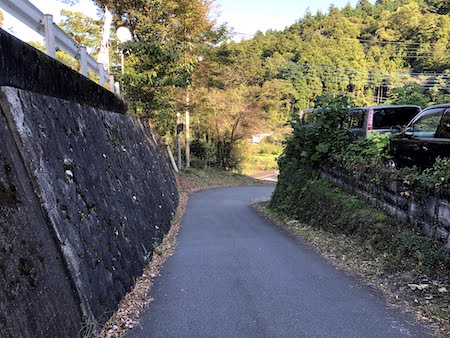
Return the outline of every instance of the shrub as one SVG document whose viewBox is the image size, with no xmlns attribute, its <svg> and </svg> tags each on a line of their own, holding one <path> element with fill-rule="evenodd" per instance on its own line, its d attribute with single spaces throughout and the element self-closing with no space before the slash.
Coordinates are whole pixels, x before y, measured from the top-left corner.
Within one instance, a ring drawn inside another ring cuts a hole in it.
<svg viewBox="0 0 450 338">
<path fill-rule="evenodd" d="M 433 167 L 425 170 L 422 174 L 419 179 L 420 179 L 430 188 L 434 190 L 439 193 L 450 190 L 450 158 L 442 158 L 438 157 Z"/>
<path fill-rule="evenodd" d="M 377 132 L 372 132 L 365 138 L 361 138 L 352 143 L 347 144 L 343 153 L 341 162 L 346 169 L 350 169 L 354 167 L 367 166 L 377 166 L 386 164 L 390 157 L 389 152 L 389 147 L 390 133 L 381 134 Z"/>
<path fill-rule="evenodd" d="M 327 181 L 319 179 L 319 171 L 325 167 L 331 168 L 336 167 L 341 171 L 348 173 L 356 180 L 364 179 L 383 187 L 394 181 L 406 195 L 413 189 L 420 191 L 425 200 L 417 200 L 417 204 L 424 203 L 429 194 L 441 194 L 449 191 L 450 175 L 450 159 L 438 159 L 433 167 L 422 172 L 415 168 L 404 168 L 400 170 L 394 170 L 385 165 L 389 157 L 388 151 L 389 135 L 375 133 L 354 143 L 350 143 L 343 123 L 349 106 L 349 100 L 340 96 L 327 103 L 323 100 L 318 103 L 325 104 L 315 111 L 315 122 L 308 124 L 303 123 L 297 115 L 289 122 L 294 131 L 285 143 L 285 149 L 278 161 L 280 172 L 278 183 L 269 205 L 272 210 L 289 215 L 305 223 L 336 233 L 340 233 L 357 238 L 363 246 L 367 246 L 385 253 L 386 264 L 391 268 L 399 269 L 403 266 L 415 265 L 424 271 L 439 269 L 449 269 L 449 258 L 439 245 L 426 236 L 418 233 L 405 224 L 355 197 L 342 192 Z"/>
<path fill-rule="evenodd" d="M 410 226 L 387 215 L 370 204 L 340 190 L 324 179 L 311 179 L 301 185 L 300 189 L 292 189 L 292 185 L 287 188 L 288 195 L 284 197 L 284 204 L 270 203 L 268 207 L 275 211 L 290 215 L 290 217 L 315 227 L 334 233 L 347 235 L 359 241 L 360 245 L 384 254 L 385 259 L 384 263 L 386 269 L 394 271 L 414 268 L 425 273 L 436 272 L 440 270 L 445 271 L 449 269 L 450 259 L 441 246 L 425 235 L 413 230 Z"/>
<path fill-rule="evenodd" d="M 392 238 L 389 248 L 390 253 L 390 257 L 387 261 L 388 266 L 392 269 L 406 268 L 413 264 L 415 264 L 420 271 L 427 273 L 431 271 L 448 270 L 450 265 L 450 258 L 437 243 L 424 235 L 411 229 L 404 229 Z"/>
<path fill-rule="evenodd" d="M 214 143 L 204 140 L 199 139 L 195 139 L 191 141 L 190 149 L 192 154 L 199 160 L 203 163 L 203 166 L 215 166 L 215 167 L 219 166 L 218 159 L 218 154 L 217 147 Z"/>
</svg>

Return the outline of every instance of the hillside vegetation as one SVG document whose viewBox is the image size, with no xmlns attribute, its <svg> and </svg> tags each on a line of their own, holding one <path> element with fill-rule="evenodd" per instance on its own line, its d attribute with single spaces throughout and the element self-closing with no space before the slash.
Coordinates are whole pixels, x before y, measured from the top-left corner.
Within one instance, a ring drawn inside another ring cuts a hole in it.
<svg viewBox="0 0 450 338">
<path fill-rule="evenodd" d="M 113 15 L 113 31 L 123 25 L 131 30 L 133 40 L 120 44 L 117 39 L 110 39 L 111 72 L 121 84 L 122 93 L 128 105 L 130 114 L 150 121 L 155 132 L 169 141 L 174 149 L 176 142 L 176 125 L 186 121 L 187 111 L 190 115 L 190 138 L 195 165 L 220 167 L 231 170 L 249 172 L 249 168 L 272 168 L 276 157 L 282 150 L 264 152 L 258 147 L 250 146 L 248 140 L 255 134 L 270 134 L 277 145 L 291 130 L 284 125 L 291 117 L 312 106 L 319 96 L 330 98 L 345 94 L 355 106 L 389 103 L 413 103 L 424 107 L 430 104 L 450 101 L 449 71 L 450 25 L 450 3 L 438 0 L 359 0 L 355 7 L 348 5 L 341 9 L 331 4 L 327 12 L 299 13 L 297 21 L 281 31 L 258 32 L 250 39 L 238 42 L 230 40 L 234 33 L 225 25 L 218 25 L 216 20 L 218 5 L 215 0 L 139 0 L 92 0 L 102 13 L 106 5 Z M 99 48 L 102 21 L 86 17 L 83 13 L 64 10 L 61 14 L 60 26 L 73 38 L 81 41 L 95 56 Z M 61 51 L 57 58 L 76 70 L 79 66 L 77 60 L 69 60 Z M 124 51 L 124 75 L 118 51 Z M 185 147 L 186 130 L 181 133 L 182 147 Z M 37 48 L 44 49 L 42 45 L 34 43 Z"/>
</svg>

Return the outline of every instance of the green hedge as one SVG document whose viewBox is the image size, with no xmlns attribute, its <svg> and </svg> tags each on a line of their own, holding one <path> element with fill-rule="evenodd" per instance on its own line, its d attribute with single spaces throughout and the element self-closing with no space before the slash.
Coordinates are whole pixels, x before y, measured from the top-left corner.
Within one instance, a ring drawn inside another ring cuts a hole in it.
<svg viewBox="0 0 450 338">
<path fill-rule="evenodd" d="M 384 263 L 386 268 L 390 270 L 401 270 L 409 268 L 414 268 L 426 273 L 450 270 L 450 258 L 439 244 L 410 226 L 376 208 L 370 204 L 351 195 L 334 186 L 330 182 L 323 179 L 307 178 L 308 176 L 300 170 L 292 170 L 288 175 L 287 171 L 282 172 L 281 184 L 277 187 L 269 206 L 273 211 L 280 212 L 304 223 L 334 233 L 345 234 L 359 241 L 361 245 L 382 254 L 385 259 Z"/>
<path fill-rule="evenodd" d="M 386 214 L 372 205 L 346 193 L 319 177 L 320 170 L 326 166 L 330 168 L 338 168 L 357 181 L 369 176 L 371 183 L 384 187 L 389 182 L 396 182 L 409 191 L 419 191 L 447 197 L 450 190 L 450 158 L 437 160 L 435 166 L 422 172 L 415 168 L 396 170 L 386 167 L 390 157 L 389 151 L 389 136 L 374 133 L 369 137 L 352 143 L 348 138 L 348 131 L 344 125 L 350 106 L 348 97 L 336 97 L 330 100 L 323 98 L 318 99 L 317 103 L 319 107 L 314 113 L 314 122 L 306 124 L 295 114 L 290 122 L 293 132 L 286 142 L 284 152 L 279 158 L 280 173 L 278 183 L 269 206 L 273 210 L 312 226 L 318 227 L 334 233 L 345 234 L 359 240 L 362 246 L 382 252 L 381 257 L 385 257 L 386 266 L 393 269 L 400 269 L 412 265 L 420 270 L 427 271 L 450 270 L 450 259 L 441 246 L 412 226 Z"/>
</svg>

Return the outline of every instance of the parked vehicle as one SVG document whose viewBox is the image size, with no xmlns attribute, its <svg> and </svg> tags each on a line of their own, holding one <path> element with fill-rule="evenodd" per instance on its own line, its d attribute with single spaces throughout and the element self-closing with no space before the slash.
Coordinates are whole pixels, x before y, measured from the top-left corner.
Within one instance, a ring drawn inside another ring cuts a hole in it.
<svg viewBox="0 0 450 338">
<path fill-rule="evenodd" d="M 421 168 L 431 167 L 438 156 L 443 157 L 450 157 L 450 104 L 443 104 L 429 107 L 425 109 L 416 116 L 412 120 L 402 132 L 392 137 L 390 146 L 393 159 L 393 165 L 398 167 L 415 165 Z"/>
<path fill-rule="evenodd" d="M 308 108 L 300 114 L 301 121 L 306 124 L 310 124 L 310 123 L 314 122 L 315 118 L 313 114 L 317 109 L 315 108 Z"/>
<path fill-rule="evenodd" d="M 389 132 L 394 133 L 398 133 L 406 126 L 409 121 L 421 111 L 421 107 L 413 105 L 388 105 L 384 106 L 377 106 L 353 108 L 349 112 L 347 124 L 350 132 L 350 139 L 354 140 L 360 137 L 367 137 L 370 132 L 375 131 L 381 133 L 385 133 Z"/>
</svg>

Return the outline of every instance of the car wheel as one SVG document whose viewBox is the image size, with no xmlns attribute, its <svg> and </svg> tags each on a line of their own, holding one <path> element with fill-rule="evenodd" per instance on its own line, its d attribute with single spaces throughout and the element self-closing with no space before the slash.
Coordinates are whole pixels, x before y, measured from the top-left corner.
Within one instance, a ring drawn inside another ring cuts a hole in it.
<svg viewBox="0 0 450 338">
<path fill-rule="evenodd" d="M 394 159 L 389 159 L 385 162 L 385 166 L 390 169 L 398 169 L 398 166 Z"/>
</svg>

